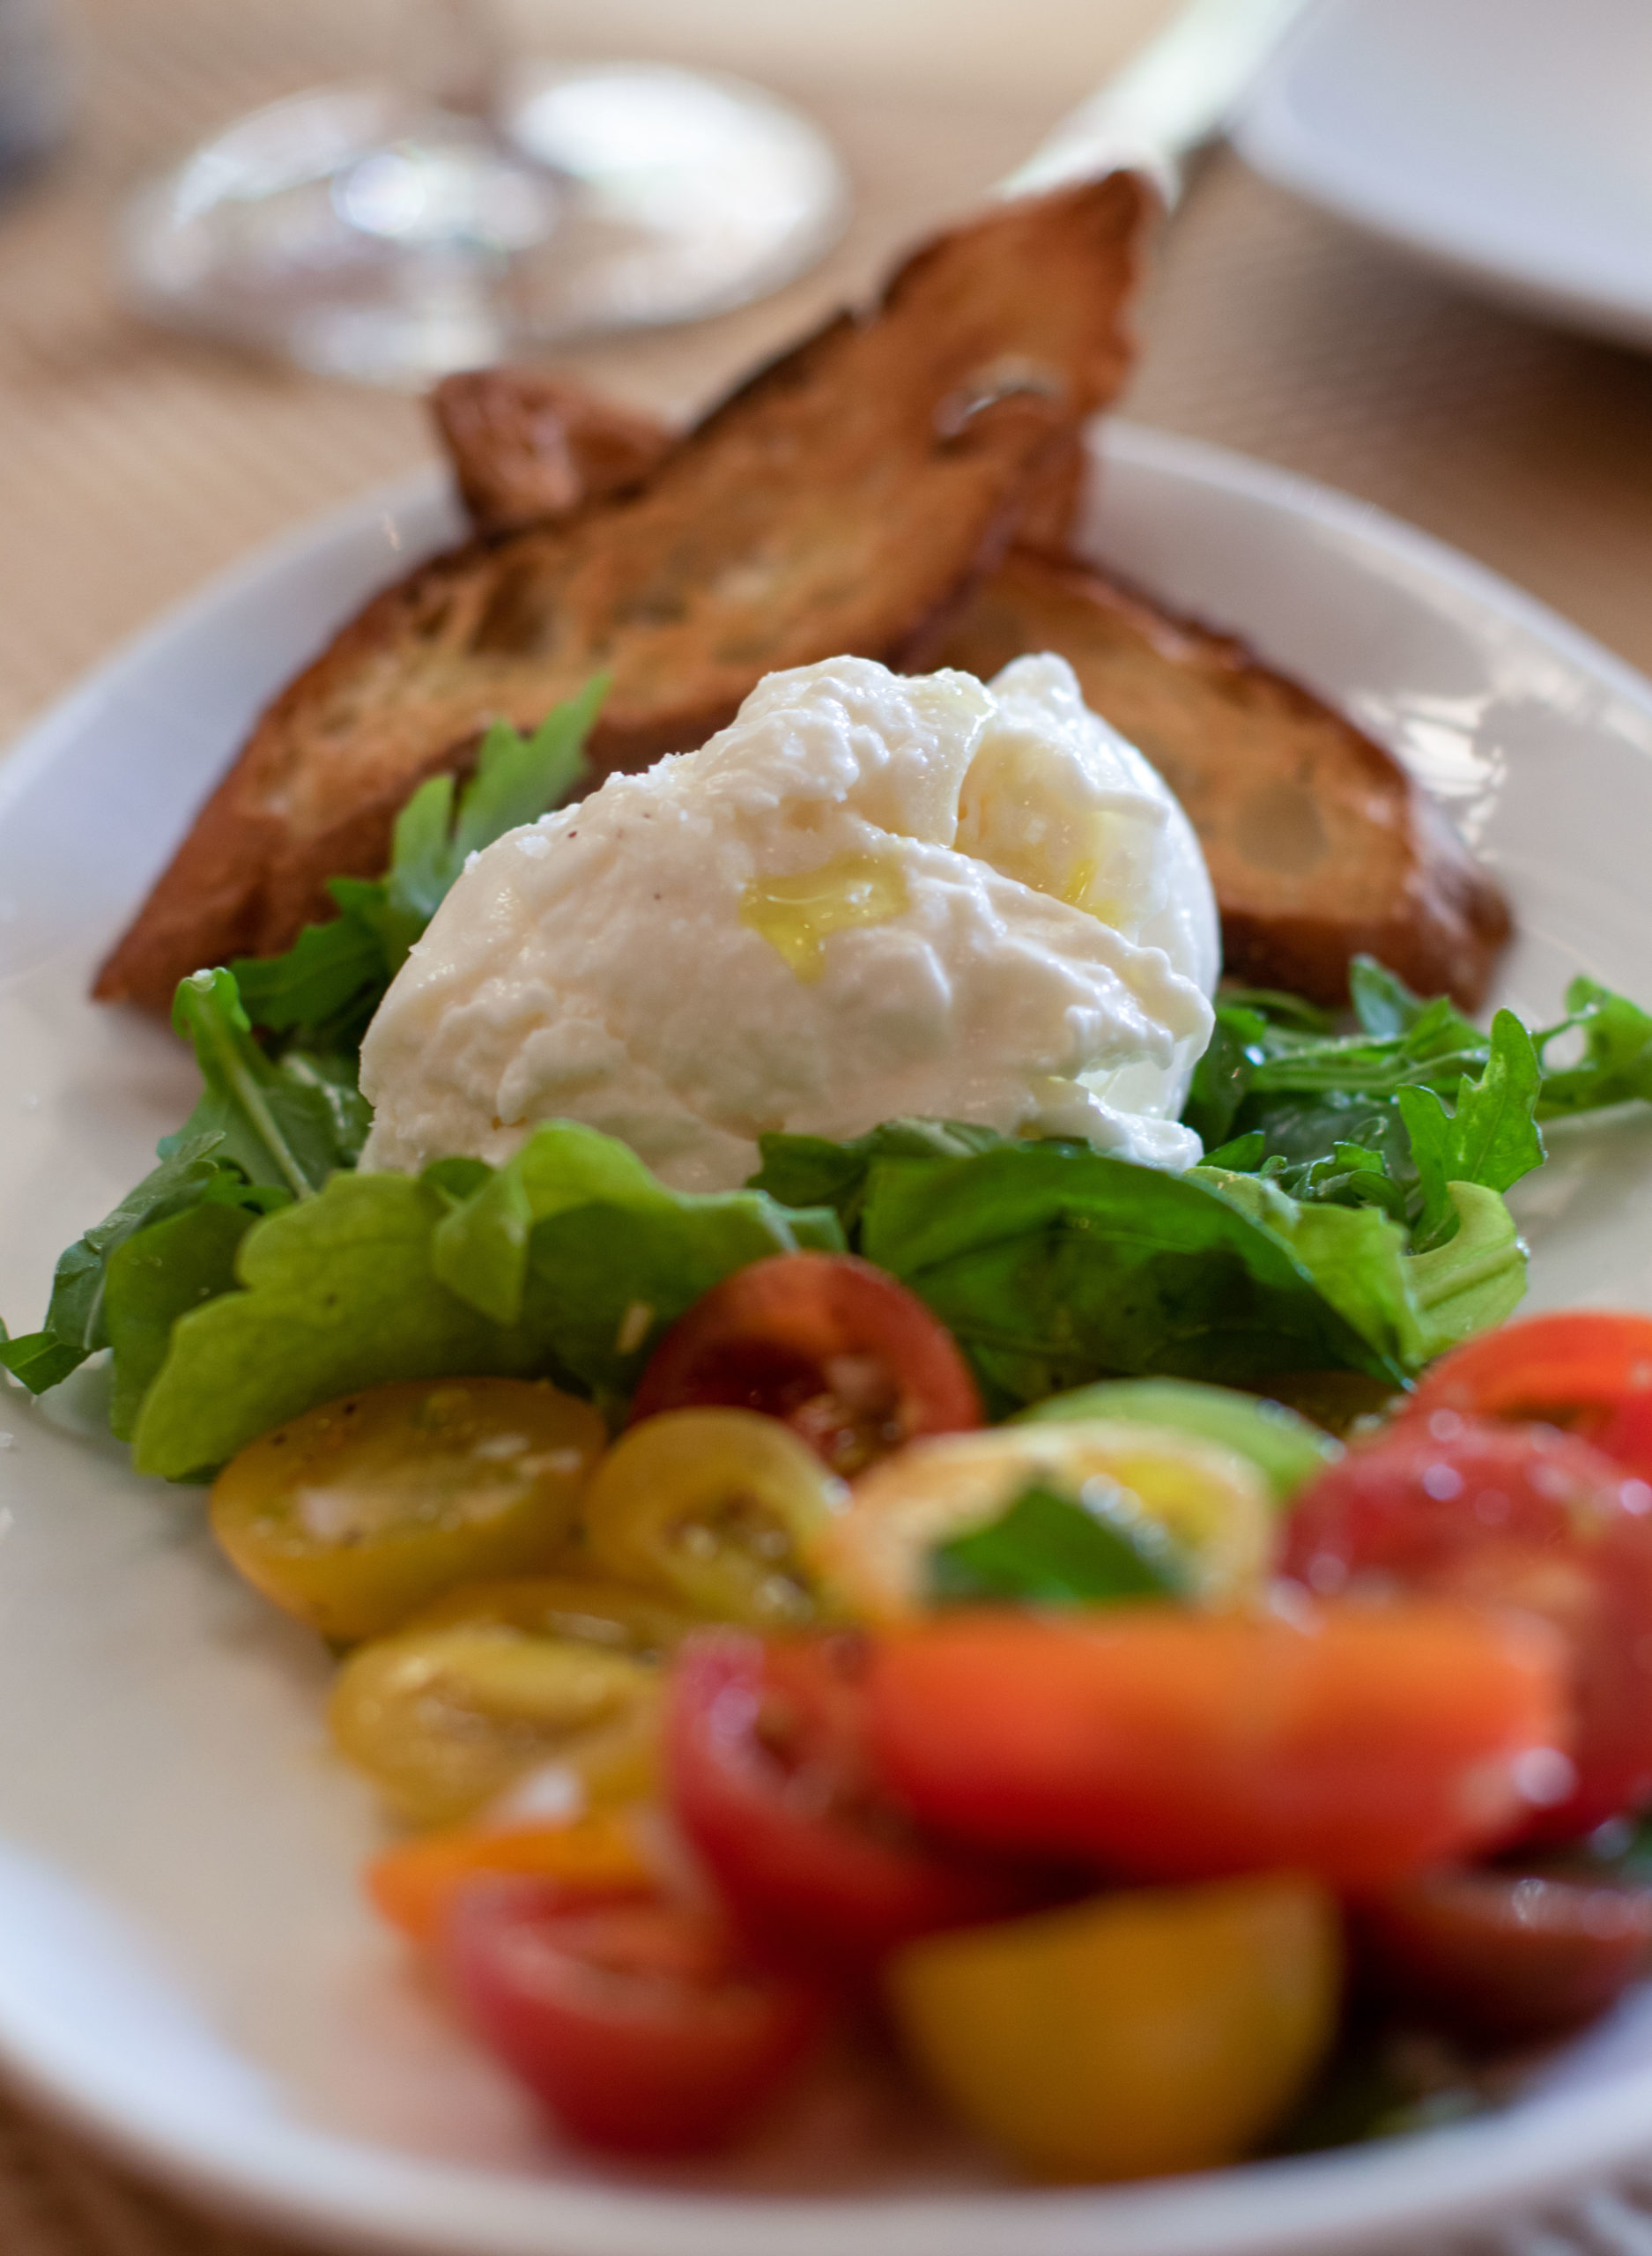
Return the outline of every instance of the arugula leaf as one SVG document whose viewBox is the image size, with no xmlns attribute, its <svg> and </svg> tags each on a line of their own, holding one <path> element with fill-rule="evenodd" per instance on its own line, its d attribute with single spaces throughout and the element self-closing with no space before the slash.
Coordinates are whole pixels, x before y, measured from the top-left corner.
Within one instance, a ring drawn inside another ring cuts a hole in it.
<svg viewBox="0 0 1652 2256">
<path fill-rule="evenodd" d="M 244 1195 L 248 1188 L 239 1169 L 226 1168 L 220 1155 L 223 1133 L 211 1130 L 167 1139 L 173 1149 L 100 1222 L 92 1227 L 59 1258 L 44 1324 L 39 1332 L 0 1342 L 0 1362 L 35 1394 L 63 1381 L 91 1354 L 109 1343 L 105 1319 L 105 1295 L 109 1264 L 119 1249 L 135 1235 L 196 1205 L 212 1184 L 226 1180 Z"/>
<path fill-rule="evenodd" d="M 159 1146 L 163 1159 L 181 1142 L 210 1132 L 220 1136 L 218 1157 L 239 1166 L 250 1184 L 278 1186 L 298 1198 L 310 1197 L 337 1169 L 355 1165 L 371 1117 L 347 1070 L 300 1052 L 273 1063 L 256 1043 L 233 974 L 221 968 L 197 972 L 180 982 L 174 1005 L 174 1029 L 192 1044 L 205 1087 L 185 1127 Z"/>
<path fill-rule="evenodd" d="M 1545 1067 L 1537 1110 L 1539 1119 L 1566 1116 L 1634 1100 L 1652 1100 L 1652 1015 L 1587 976 L 1579 976 L 1567 988 L 1567 1017 L 1536 1036 L 1537 1048 Z M 1582 1060 L 1572 1066 L 1550 1070 L 1545 1058 L 1549 1045 L 1566 1034 L 1581 1030 L 1585 1037 Z"/>
<path fill-rule="evenodd" d="M 930 1595 L 937 1605 L 1006 1599 L 1055 1605 L 1088 1605 L 1175 1599 L 1190 1587 L 1186 1567 L 1164 1529 L 1133 1509 L 1121 1492 L 1091 1481 L 1078 1500 L 1033 1480 L 996 1519 L 934 1546 L 929 1555 Z"/>
<path fill-rule="evenodd" d="M 1488 1059 L 1479 1080 L 1460 1079 L 1454 1109 L 1448 1111 L 1437 1092 L 1422 1087 L 1399 1088 L 1395 1096 L 1410 1139 L 1422 1197 L 1416 1236 L 1419 1249 L 1438 1243 L 1456 1220 L 1448 1188 L 1453 1183 L 1479 1184 L 1501 1192 L 1545 1161 L 1545 1146 L 1534 1119 L 1541 1080 L 1538 1058 L 1529 1032 L 1513 1013 L 1500 1009 L 1493 1020 Z"/>
<path fill-rule="evenodd" d="M 381 1381 L 468 1374 L 549 1374 L 563 1384 L 615 1401 L 629 1391 L 661 1331 L 731 1271 L 767 1255 L 843 1241 L 831 1213 L 790 1214 L 759 1192 L 692 1195 L 666 1190 L 623 1145 L 566 1122 L 539 1128 L 505 1169 L 469 1160 L 440 1161 L 419 1179 L 392 1174 L 336 1175 L 322 1191 L 248 1229 L 233 1250 L 235 1288 L 174 1317 L 164 1358 L 133 1420 L 137 1468 L 182 1480 L 207 1473 L 260 1434 L 322 1401 Z M 205 1235 L 189 1243 L 189 1278 L 130 1278 L 132 1325 L 147 1328 L 136 1352 L 150 1353 L 166 1306 L 213 1274 Z"/>
<path fill-rule="evenodd" d="M 1351 962 L 1349 971 L 1350 1000 L 1354 1014 L 1366 1035 L 1382 1039 L 1405 1035 L 1415 1025 L 1426 1009 L 1425 999 L 1418 996 L 1395 974 L 1369 955 L 1358 955 Z"/>
<path fill-rule="evenodd" d="M 524 737 L 504 721 L 494 722 L 483 740 L 474 774 L 461 793 L 450 774 L 430 778 L 415 791 L 396 818 L 390 868 L 381 880 L 336 878 L 327 887 L 340 913 L 330 924 L 306 927 L 292 948 L 276 958 L 238 958 L 231 967 L 253 1022 L 289 1042 L 319 1050 L 355 1051 L 389 983 L 472 854 L 567 800 L 585 777 L 584 746 L 611 679 L 603 673 L 549 714 L 531 737 Z"/>
</svg>

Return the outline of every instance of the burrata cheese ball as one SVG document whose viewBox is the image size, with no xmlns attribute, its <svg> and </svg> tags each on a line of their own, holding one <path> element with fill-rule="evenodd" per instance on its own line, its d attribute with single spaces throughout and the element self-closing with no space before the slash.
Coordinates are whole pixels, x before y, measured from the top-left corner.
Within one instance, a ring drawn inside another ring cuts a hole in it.
<svg viewBox="0 0 1652 2256">
<path fill-rule="evenodd" d="M 730 725 L 700 749 L 606 781 L 584 800 L 513 832 L 472 858 L 391 986 L 362 1046 L 362 1086 L 375 1110 L 363 1166 L 408 1170 L 459 1154 L 500 1163 L 544 1120 L 577 1120 L 624 1140 L 671 1187 L 707 1192 L 740 1186 L 759 1166 L 759 1137 L 778 1130 L 846 1139 L 890 1118 L 916 1116 L 982 1124 L 1011 1136 L 1062 1135 L 1147 1165 L 1182 1169 L 1199 1157 L 1198 1139 L 1177 1120 L 1193 1065 L 1208 1040 L 1219 958 L 1218 918 L 1197 840 L 1168 789 L 1141 754 L 1085 707 L 1067 662 L 1045 654 L 1016 660 L 988 686 L 957 671 L 911 678 L 848 656 L 766 677 Z"/>
</svg>

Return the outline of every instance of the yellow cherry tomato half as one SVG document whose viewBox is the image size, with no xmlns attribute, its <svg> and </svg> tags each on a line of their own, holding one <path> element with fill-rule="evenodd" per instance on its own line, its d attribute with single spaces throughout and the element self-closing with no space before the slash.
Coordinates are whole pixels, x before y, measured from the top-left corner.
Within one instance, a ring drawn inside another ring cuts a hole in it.
<svg viewBox="0 0 1652 2256">
<path fill-rule="evenodd" d="M 1094 1494 L 1116 1522 L 1139 1518 L 1161 1527 L 1186 1570 L 1194 1603 L 1228 1604 L 1256 1589 L 1270 1568 L 1278 1533 L 1266 1480 L 1254 1465 L 1213 1443 L 1122 1420 L 1074 1420 L 1062 1423 L 1016 1425 L 920 1441 L 874 1466 L 855 1486 L 848 1509 L 823 1522 L 809 1544 L 809 1557 L 840 1610 L 872 1623 L 893 1625 L 928 1610 L 930 1557 L 936 1546 L 996 1520 L 1032 1482 L 1047 1485 L 1081 1502 Z"/>
<path fill-rule="evenodd" d="M 603 1807 L 559 1823 L 454 1828 L 396 1844 L 370 1861 L 364 1877 L 368 1898 L 384 1918 L 415 1941 L 428 1943 L 438 1939 L 458 1894 L 478 1878 L 491 1876 L 530 1877 L 552 1881 L 572 1897 L 652 1891 L 659 1881 L 656 1866 L 644 1851 L 634 1810 Z"/>
<path fill-rule="evenodd" d="M 649 1597 L 593 1578 L 554 1577 L 456 1591 L 389 1636 L 365 1645 L 345 1661 L 335 1682 L 329 1714 L 334 1740 L 345 1756 L 373 1778 L 398 1813 L 419 1824 L 452 1824 L 499 1797 L 525 1775 L 554 1765 L 565 1771 L 573 1800 L 607 1804 L 644 1798 L 655 1784 L 659 1655 L 691 1624 Z"/>
<path fill-rule="evenodd" d="M 574 1525 L 580 1495 L 607 1437 L 598 1413 L 547 1383 L 500 1377 L 387 1384 L 319 1406 L 251 1443 L 218 1477 L 210 1510 L 215 1535 L 238 1570 L 269 1598 L 331 1638 L 348 1642 L 384 1633 L 456 1583 L 525 1571 L 551 1559 Z"/>
<path fill-rule="evenodd" d="M 885 1976 L 901 2037 L 917 2067 L 960 2117 L 1033 2175 L 1068 2180 L 1108 2180 L 1213 2167 L 1241 2158 L 1283 2117 L 1329 2048 L 1335 2030 L 1341 1975 L 1339 1925 L 1333 1898 L 1312 1881 L 1271 1874 L 1187 1889 L 1121 1892 L 1049 1913 L 926 1938 L 896 1953 Z"/>
<path fill-rule="evenodd" d="M 737 1408 L 697 1408 L 660 1414 L 630 1429 L 604 1458 L 582 1502 L 583 1524 L 590 1556 L 606 1570 L 662 1591 L 702 1616 L 775 1631 L 807 1625 L 818 1615 L 813 1580 L 806 1562 L 809 1547 L 846 1501 L 848 1491 L 799 1437 L 778 1420 Z"/>
</svg>

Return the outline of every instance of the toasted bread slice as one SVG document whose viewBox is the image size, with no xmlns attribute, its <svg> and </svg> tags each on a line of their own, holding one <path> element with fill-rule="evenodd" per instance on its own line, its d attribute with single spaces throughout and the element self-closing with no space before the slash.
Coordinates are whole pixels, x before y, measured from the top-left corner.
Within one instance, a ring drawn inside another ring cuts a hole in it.
<svg viewBox="0 0 1652 2256">
<path fill-rule="evenodd" d="M 1258 662 L 1241 642 L 1171 613 L 1097 571 L 1018 547 L 981 588 L 946 638 L 937 660 L 985 677 L 1026 651 L 1057 650 L 1073 664 L 1087 702 L 1145 753 L 1177 794 L 1201 840 L 1220 911 L 1227 974 L 1254 983 L 1287 988 L 1330 1006 L 1346 1001 L 1349 959 L 1372 953 L 1423 994 L 1448 992 L 1467 1008 L 1482 1000 L 1496 954 L 1510 933 L 1509 912 L 1493 881 L 1474 862 L 1442 811 L 1389 754 L 1302 686 Z"/>
<path fill-rule="evenodd" d="M 630 490 L 643 481 L 678 438 L 663 423 L 618 406 L 578 385 L 530 367 L 501 367 L 458 374 L 437 385 L 429 398 L 437 436 L 453 468 L 460 497 L 477 532 L 497 534 L 567 514 L 584 501 Z M 1017 524 L 1017 538 L 1028 545 L 1058 553 L 1064 547 L 1076 516 L 1089 462 L 1081 430 L 1075 425 L 1063 445 L 1052 448 L 1046 468 L 1028 487 Z"/>
<path fill-rule="evenodd" d="M 589 501 L 629 492 L 642 485 L 672 444 L 675 435 L 656 419 L 623 408 L 585 389 L 534 369 L 507 367 L 456 373 L 435 386 L 430 404 L 439 434 L 454 466 L 462 500 L 478 531 L 498 534 L 568 515 Z"/>
<path fill-rule="evenodd" d="M 918 667 L 976 578 L 995 562 L 1036 484 L 1071 447 L 1077 423 L 1116 392 L 1132 358 L 1128 315 L 1152 192 L 1128 173 L 1004 204 L 909 257 L 870 313 L 842 315 L 745 384 L 665 458 L 640 491 L 441 556 L 376 599 L 273 704 L 98 979 L 99 995 L 164 1008 L 177 979 L 201 964 L 286 946 L 306 920 L 329 914 L 328 878 L 382 869 L 396 812 L 421 779 L 472 759 L 478 733 L 496 715 L 529 727 L 603 668 L 612 682 L 591 751 L 601 767 L 634 767 L 700 742 L 729 720 L 762 674 L 848 650 Z"/>
</svg>

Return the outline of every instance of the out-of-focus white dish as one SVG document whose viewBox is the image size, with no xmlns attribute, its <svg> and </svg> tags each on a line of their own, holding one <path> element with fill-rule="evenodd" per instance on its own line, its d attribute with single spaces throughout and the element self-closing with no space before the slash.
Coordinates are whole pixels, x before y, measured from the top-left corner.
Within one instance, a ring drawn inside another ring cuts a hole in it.
<svg viewBox="0 0 1652 2256">
<path fill-rule="evenodd" d="M 885 2104 L 823 2086 L 792 2136 L 720 2173 L 614 2172 L 550 2148 L 513 2089 L 451 2024 L 359 1903 L 355 1871 L 377 1836 L 368 1792 L 330 1760 L 321 1730 L 325 1654 L 235 1582 L 203 1539 L 198 1493 L 140 1481 L 70 1401 L 33 1407 L 8 1389 L 0 1413 L 0 2060 L 41 2097 L 192 2193 L 344 2246 L 485 2256 L 1276 2256 L 1330 2247 L 1405 2246 L 1556 2199 L 1652 2143 L 1652 1993 L 1558 2055 L 1510 2113 L 1426 2139 L 1112 2191 L 1019 2191 Z M 1233 626 L 1343 704 L 1439 787 L 1510 890 L 1522 925 L 1502 991 L 1541 1019 L 1576 968 L 1652 995 L 1652 907 L 1643 868 L 1652 823 L 1652 688 L 1574 631 L 1474 566 L 1367 508 L 1233 456 L 1128 427 L 1113 433 L 1088 538 L 1093 552 L 1188 609 Z M 455 529 L 434 477 L 360 503 L 251 562 L 111 662 L 0 767 L 0 1302 L 13 1329 L 36 1323 L 56 1250 L 135 1180 L 190 1100 L 192 1072 L 162 1029 L 85 1003 L 85 980 L 260 702 L 368 589 Z M 1524 1197 L 1537 1305 L 1580 1299 L 1652 1306 L 1652 1115 L 1627 1114 L 1555 1136 L 1556 1158 Z"/>
<path fill-rule="evenodd" d="M 1267 177 L 1485 291 L 1545 316 L 1643 348 L 1652 345 L 1652 11 L 1639 0 L 1320 0 L 1241 105 L 1233 132 L 1243 157 Z"/>
</svg>

